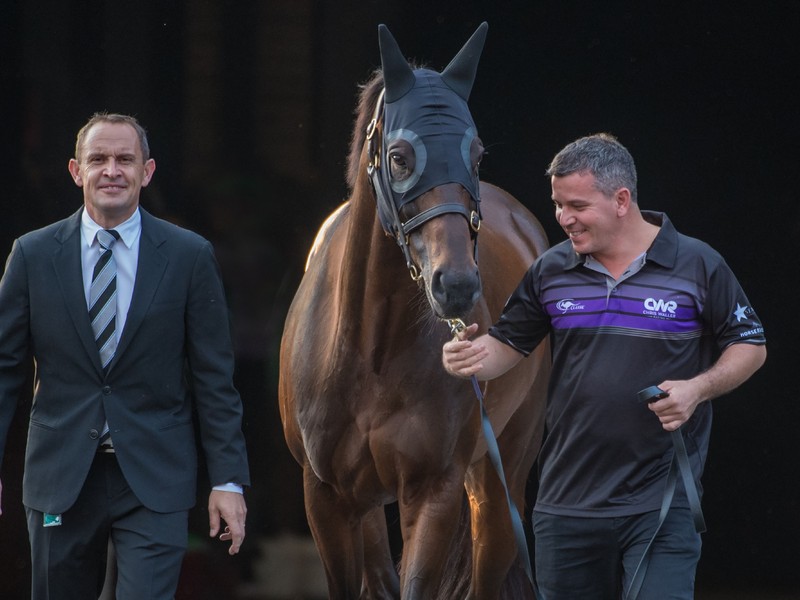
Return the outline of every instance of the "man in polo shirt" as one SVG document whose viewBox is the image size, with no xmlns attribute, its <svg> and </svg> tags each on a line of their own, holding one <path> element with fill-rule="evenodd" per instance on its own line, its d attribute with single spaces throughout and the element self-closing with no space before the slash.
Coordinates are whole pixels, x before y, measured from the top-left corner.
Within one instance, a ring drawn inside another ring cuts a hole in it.
<svg viewBox="0 0 800 600">
<path fill-rule="evenodd" d="M 556 155 L 549 167 L 556 218 L 569 238 L 538 258 L 509 299 L 498 322 L 485 334 L 470 342 L 478 327 L 474 323 L 443 348 L 443 364 L 452 375 L 490 380 L 507 371 L 551 334 L 553 362 L 547 409 L 547 436 L 540 454 L 540 487 L 533 515 L 538 583 L 545 599 L 612 599 L 627 594 L 648 545 L 648 565 L 637 598 L 693 598 L 694 580 L 701 544 L 685 487 L 678 482 L 670 508 L 659 527 L 665 485 L 673 455 L 672 433 L 680 428 L 695 481 L 699 483 L 707 453 L 711 424 L 711 400 L 734 389 L 760 368 L 766 357 L 764 330 L 752 306 L 723 258 L 705 243 L 678 233 L 665 214 L 638 209 L 636 168 L 629 152 L 611 135 L 599 134 L 575 140 Z M 637 402 L 637 391 L 655 384 L 669 395 L 650 404 Z"/>
</svg>

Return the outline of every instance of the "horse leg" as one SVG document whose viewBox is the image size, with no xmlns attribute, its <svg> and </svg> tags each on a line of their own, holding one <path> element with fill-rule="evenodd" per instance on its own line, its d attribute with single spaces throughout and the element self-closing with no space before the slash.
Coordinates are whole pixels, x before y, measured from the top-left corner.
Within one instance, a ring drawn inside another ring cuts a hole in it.
<svg viewBox="0 0 800 600">
<path fill-rule="evenodd" d="M 473 557 L 472 598 L 481 599 L 497 598 L 517 555 L 516 542 L 513 532 L 505 490 L 488 457 L 484 456 L 469 468 L 465 480 L 472 511 Z M 510 420 L 497 440 L 507 482 L 509 492 L 524 521 L 525 518 L 525 487 L 542 441 L 544 425 L 547 377 L 541 374 L 544 367 L 540 366 L 523 402 Z M 541 344 L 536 351 L 537 365 L 546 365 L 547 344 Z M 533 598 L 533 592 L 526 580 L 520 583 Z M 522 595 L 518 591 L 513 597 L 517 598 Z"/>
<path fill-rule="evenodd" d="M 399 500 L 403 543 L 403 555 L 401 563 L 401 599 L 406 600 L 427 600 L 435 597 L 441 582 L 441 578 L 458 522 L 458 517 L 463 496 L 463 471 L 456 478 L 453 473 L 437 478 L 427 478 L 415 485 L 412 491 L 406 485 Z"/>
<path fill-rule="evenodd" d="M 472 551 L 472 577 L 469 591 L 467 600 L 496 600 L 499 596 L 504 580 L 517 554 L 517 550 L 504 489 L 488 457 L 483 457 L 468 469 L 465 482 L 471 509 Z"/>
<path fill-rule="evenodd" d="M 387 525 L 383 506 L 378 506 L 364 516 L 362 520 L 362 528 L 364 543 L 364 591 L 363 598 L 374 599 L 396 599 L 400 597 L 400 588 L 399 577 L 391 555 Z"/>
<path fill-rule="evenodd" d="M 330 485 L 319 480 L 311 467 L 307 463 L 304 467 L 304 494 L 307 519 L 325 570 L 330 600 L 358 600 L 361 596 L 363 569 L 363 547 L 361 522 L 345 504 L 341 498 Z"/>
</svg>

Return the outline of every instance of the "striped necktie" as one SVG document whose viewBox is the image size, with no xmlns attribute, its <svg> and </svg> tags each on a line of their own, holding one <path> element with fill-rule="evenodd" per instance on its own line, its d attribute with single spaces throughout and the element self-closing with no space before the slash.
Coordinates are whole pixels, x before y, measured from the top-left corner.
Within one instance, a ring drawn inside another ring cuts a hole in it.
<svg viewBox="0 0 800 600">
<path fill-rule="evenodd" d="M 113 245 L 120 238 L 119 233 L 114 230 L 98 230 L 97 239 L 101 249 L 101 255 L 94 267 L 90 289 L 89 314 L 92 327 L 99 351 L 102 365 L 105 371 L 111 361 L 115 353 L 117 345 L 116 332 L 116 308 L 117 302 L 116 281 L 117 269 L 112 250 Z M 103 427 L 100 438 L 100 447 L 108 451 L 113 451 L 113 444 L 110 438 L 110 430 L 106 420 Z"/>
<path fill-rule="evenodd" d="M 120 238 L 119 233 L 114 230 L 100 230 L 97 234 L 97 239 L 101 247 L 101 255 L 93 270 L 92 280 L 90 288 L 89 313 L 91 324 L 100 354 L 102 366 L 105 370 L 113 357 L 117 346 L 116 331 L 116 315 L 117 295 L 116 282 L 117 270 L 112 250 L 113 245 Z"/>
</svg>

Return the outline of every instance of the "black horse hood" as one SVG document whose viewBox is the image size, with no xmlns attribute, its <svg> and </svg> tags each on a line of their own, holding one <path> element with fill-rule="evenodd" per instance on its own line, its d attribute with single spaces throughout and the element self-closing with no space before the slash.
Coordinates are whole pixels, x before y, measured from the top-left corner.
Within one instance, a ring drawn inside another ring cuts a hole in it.
<svg viewBox="0 0 800 600">
<path fill-rule="evenodd" d="M 477 130 L 467 104 L 474 80 L 488 25 L 483 23 L 446 68 L 440 73 L 427 69 L 412 69 L 404 57 L 392 35 L 384 25 L 378 27 L 385 92 L 383 149 L 384 164 L 381 170 L 385 190 L 391 190 L 395 205 L 398 209 L 434 187 L 449 183 L 457 183 L 464 187 L 477 203 L 479 198 L 477 169 L 472 165 L 472 151 L 478 142 Z M 392 175 L 392 152 L 401 147 L 413 157 L 401 179 Z"/>
</svg>

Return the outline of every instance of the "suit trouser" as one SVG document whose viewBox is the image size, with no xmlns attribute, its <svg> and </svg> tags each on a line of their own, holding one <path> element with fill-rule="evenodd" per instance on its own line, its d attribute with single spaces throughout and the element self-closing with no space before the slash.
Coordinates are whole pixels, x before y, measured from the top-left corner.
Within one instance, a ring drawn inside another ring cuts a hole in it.
<svg viewBox="0 0 800 600">
<path fill-rule="evenodd" d="M 178 583 L 182 561 L 188 544 L 188 510 L 171 513 L 159 513 L 149 510 L 140 503 L 125 481 L 114 454 L 99 454 L 94 460 L 81 493 L 73 506 L 60 517 L 61 525 L 43 527 L 44 514 L 26 507 L 32 558 L 32 600 L 85 600 L 98 597 L 104 582 L 109 535 L 116 549 L 117 574 L 116 600 L 170 600 L 174 598 Z"/>
<path fill-rule="evenodd" d="M 623 517 L 598 517 L 588 518 L 557 516 L 534 511 L 533 518 L 536 558 L 536 577 L 544 600 L 616 600 L 624 596 L 645 549 L 658 523 L 659 511 Z M 692 600 L 694 595 L 695 574 L 701 551 L 701 536 L 696 531 L 691 510 L 672 507 L 669 512 L 651 548 L 651 558 L 638 600 Z"/>
</svg>

